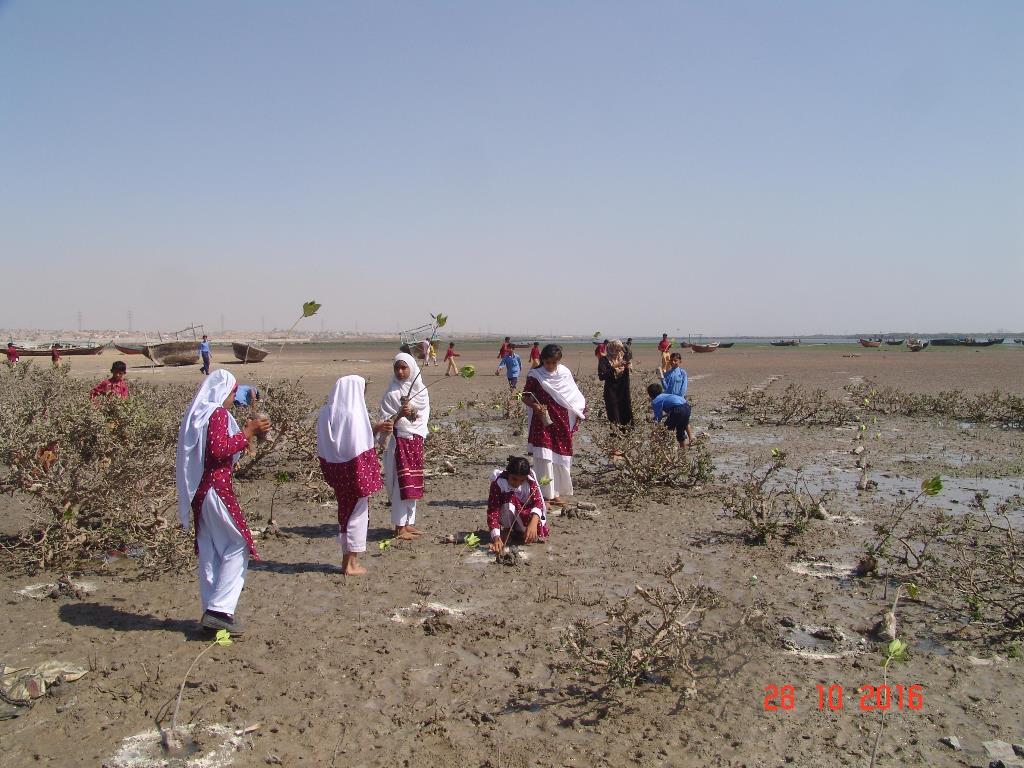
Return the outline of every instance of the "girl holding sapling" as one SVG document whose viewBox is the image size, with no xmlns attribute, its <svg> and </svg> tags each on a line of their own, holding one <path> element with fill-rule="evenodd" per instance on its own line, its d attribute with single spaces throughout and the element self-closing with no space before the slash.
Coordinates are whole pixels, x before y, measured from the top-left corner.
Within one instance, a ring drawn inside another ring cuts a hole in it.
<svg viewBox="0 0 1024 768">
<path fill-rule="evenodd" d="M 339 529 L 338 540 L 343 553 L 342 570 L 344 575 L 362 575 L 367 571 L 357 563 L 358 554 L 365 552 L 368 523 L 369 496 L 382 488 L 380 467 L 374 447 L 374 433 L 390 434 L 394 428 L 392 422 L 387 420 L 371 425 L 364 399 L 365 381 L 361 376 L 351 375 L 338 379 L 328 397 L 326 404 L 320 408 L 317 421 L 317 450 L 320 464 L 325 480 L 333 489 L 337 500 Z"/>
<path fill-rule="evenodd" d="M 573 495 L 571 464 L 573 452 L 573 436 L 580 422 L 586 415 L 586 401 L 569 369 L 561 364 L 562 350 L 558 344 L 548 344 L 541 350 L 541 366 L 529 371 L 524 389 L 523 402 L 527 408 L 528 428 L 528 448 L 534 459 L 537 475 L 548 480 L 544 485 L 544 496 L 549 505 L 564 506 L 564 497 Z"/>
<path fill-rule="evenodd" d="M 242 627 L 235 617 L 235 611 L 244 583 L 249 557 L 258 558 L 247 522 L 235 495 L 232 483 L 233 466 L 254 436 L 266 435 L 271 425 L 266 417 L 249 419 L 241 429 L 227 409 L 231 407 L 237 387 L 235 376 L 220 368 L 205 379 L 181 423 L 176 456 L 176 474 L 179 521 L 187 530 L 193 516 L 199 567 L 200 596 L 203 613 L 200 625 L 211 630 L 227 630 L 233 635 L 242 634 Z"/>
<path fill-rule="evenodd" d="M 427 388 L 421 377 L 419 368 L 412 355 L 400 353 L 394 357 L 393 376 L 379 404 L 383 419 L 393 422 L 392 438 L 388 441 L 384 456 L 385 483 L 391 503 L 391 515 L 396 538 L 411 541 L 423 533 L 414 525 L 416 516 L 416 500 L 423 497 L 424 441 L 427 435 L 430 409 Z"/>
<path fill-rule="evenodd" d="M 487 514 L 487 523 L 491 537 L 490 551 L 500 553 L 510 540 L 527 544 L 547 540 L 549 531 L 546 520 L 546 506 L 537 479 L 526 458 L 517 456 L 510 456 L 505 470 L 494 470 L 489 491 Z"/>
</svg>

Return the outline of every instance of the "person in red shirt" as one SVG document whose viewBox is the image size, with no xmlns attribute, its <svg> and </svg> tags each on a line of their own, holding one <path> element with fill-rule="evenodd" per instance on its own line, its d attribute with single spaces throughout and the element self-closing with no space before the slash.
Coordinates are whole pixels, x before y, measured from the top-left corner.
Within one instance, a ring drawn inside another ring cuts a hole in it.
<svg viewBox="0 0 1024 768">
<path fill-rule="evenodd" d="M 7 363 L 11 365 L 17 364 L 19 361 L 19 354 L 13 343 L 14 342 L 9 342 L 7 346 L 6 352 L 7 356 Z"/>
<path fill-rule="evenodd" d="M 595 357 L 599 359 L 606 355 L 607 351 L 607 346 L 609 341 L 606 337 L 601 343 L 596 343 L 595 352 Z"/>
<path fill-rule="evenodd" d="M 51 348 L 51 360 L 53 367 L 59 367 L 61 360 L 61 355 L 60 348 L 58 344 L 54 343 Z"/>
<path fill-rule="evenodd" d="M 541 365 L 540 356 L 541 352 L 539 342 L 534 341 L 529 355 L 530 365 L 531 369 L 539 367 Z"/>
<path fill-rule="evenodd" d="M 90 391 L 90 398 L 95 402 L 98 397 L 109 395 L 123 399 L 127 399 L 129 395 L 127 384 L 124 380 L 126 373 L 126 364 L 122 361 L 117 361 L 112 364 L 110 378 L 101 382 Z"/>
<path fill-rule="evenodd" d="M 500 359 L 504 357 L 509 353 L 509 349 L 511 345 L 510 338 L 509 336 L 506 336 L 499 350 L 497 357 Z"/>
<path fill-rule="evenodd" d="M 661 353 L 662 360 L 661 367 L 662 373 L 665 373 L 671 367 L 669 351 L 673 343 L 668 338 L 667 333 L 663 333 L 661 341 L 658 344 L 658 349 Z"/>
<path fill-rule="evenodd" d="M 461 356 L 455 350 L 455 346 L 454 342 L 450 342 L 444 358 L 446 365 L 446 376 L 450 376 L 453 372 L 458 376 L 458 369 L 455 362 L 456 357 Z"/>
</svg>

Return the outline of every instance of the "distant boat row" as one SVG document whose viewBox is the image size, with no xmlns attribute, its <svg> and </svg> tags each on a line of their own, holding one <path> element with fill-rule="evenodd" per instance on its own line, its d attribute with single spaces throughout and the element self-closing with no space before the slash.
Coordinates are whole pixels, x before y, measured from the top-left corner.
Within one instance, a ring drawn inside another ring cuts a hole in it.
<svg viewBox="0 0 1024 768">
<path fill-rule="evenodd" d="M 986 347 L 1005 343 L 1005 337 L 996 338 L 980 339 L 973 337 L 945 337 L 930 340 L 933 346 L 956 346 L 979 347 Z"/>
</svg>

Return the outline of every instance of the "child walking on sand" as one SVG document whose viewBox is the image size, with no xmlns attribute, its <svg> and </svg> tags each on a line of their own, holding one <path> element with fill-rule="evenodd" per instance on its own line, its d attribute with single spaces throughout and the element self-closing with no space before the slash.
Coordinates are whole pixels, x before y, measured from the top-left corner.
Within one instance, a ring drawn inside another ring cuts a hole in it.
<svg viewBox="0 0 1024 768">
<path fill-rule="evenodd" d="M 494 470 L 488 496 L 487 523 L 491 536 L 490 551 L 500 553 L 507 542 L 514 539 L 518 543 L 530 544 L 538 541 L 546 541 L 549 534 L 546 518 L 546 509 L 542 493 L 536 477 L 525 457 L 510 456 L 504 470 Z"/>
<path fill-rule="evenodd" d="M 345 576 L 366 574 L 366 569 L 357 563 L 358 555 L 366 550 L 369 504 L 369 496 L 382 489 L 380 467 L 374 447 L 374 433 L 391 434 L 393 423 L 387 420 L 371 425 L 364 398 L 366 380 L 359 376 L 349 375 L 337 380 L 324 406 L 320 408 L 317 421 L 317 451 L 324 479 L 334 489 L 338 507 L 339 541 L 342 551 L 342 572 Z"/>
<path fill-rule="evenodd" d="M 561 364 L 562 348 L 555 344 L 548 344 L 541 351 L 541 366 L 529 371 L 525 385 L 523 403 L 527 407 L 529 451 L 534 458 L 537 475 L 550 480 L 544 486 L 544 496 L 550 505 L 564 506 L 563 496 L 574 495 L 570 471 L 573 452 L 573 435 L 586 415 L 586 401 L 569 369 Z"/>
<path fill-rule="evenodd" d="M 505 368 L 510 391 L 515 391 L 517 385 L 522 363 L 520 356 L 515 351 L 515 345 L 510 343 L 508 352 L 500 361 L 496 375 L 501 368 Z"/>
<path fill-rule="evenodd" d="M 396 538 L 410 541 L 422 533 L 414 524 L 416 516 L 416 500 L 423 497 L 424 440 L 428 434 L 429 396 L 416 362 L 410 354 L 400 353 L 394 357 L 393 376 L 380 402 L 382 418 L 393 422 L 393 431 L 384 454 L 384 466 L 385 482 L 391 504 L 391 516 Z"/>
<path fill-rule="evenodd" d="M 453 373 L 458 374 L 458 369 L 454 359 L 461 355 L 455 351 L 455 342 L 450 342 L 444 358 L 446 365 L 446 371 L 445 375 L 449 376 Z"/>
</svg>

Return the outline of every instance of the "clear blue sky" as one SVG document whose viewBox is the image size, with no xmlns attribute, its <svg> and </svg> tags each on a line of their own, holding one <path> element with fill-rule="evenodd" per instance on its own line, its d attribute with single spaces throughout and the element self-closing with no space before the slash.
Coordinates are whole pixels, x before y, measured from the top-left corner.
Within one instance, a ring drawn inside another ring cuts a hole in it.
<svg viewBox="0 0 1024 768">
<path fill-rule="evenodd" d="M 176 328 L 192 322 L 253 328 L 290 325 L 305 298 L 320 300 L 325 327 L 395 330 L 444 310 L 456 331 L 767 334 L 885 330 L 1020 329 L 1024 324 L 1024 2 L 787 2 L 479 2 L 208 2 L 0 0 L 0 327 L 73 327 L 80 309 L 87 327 L 124 327 L 131 308 L 137 328 Z"/>
</svg>

